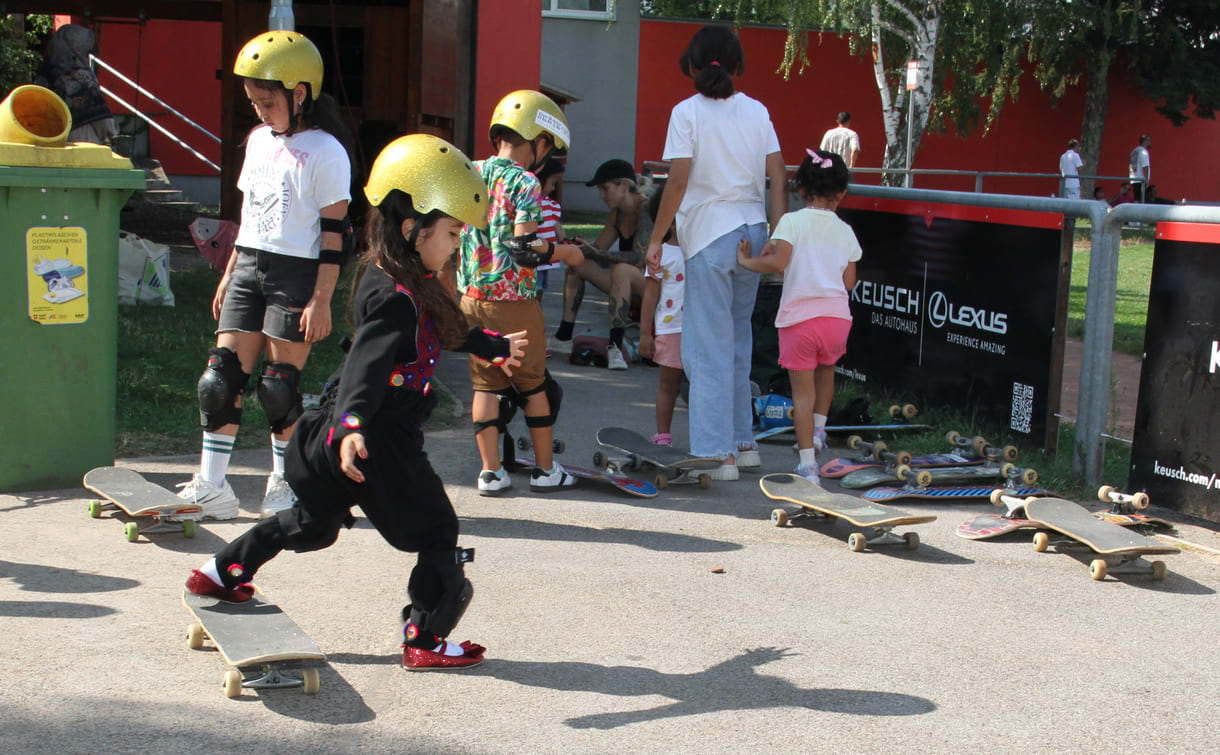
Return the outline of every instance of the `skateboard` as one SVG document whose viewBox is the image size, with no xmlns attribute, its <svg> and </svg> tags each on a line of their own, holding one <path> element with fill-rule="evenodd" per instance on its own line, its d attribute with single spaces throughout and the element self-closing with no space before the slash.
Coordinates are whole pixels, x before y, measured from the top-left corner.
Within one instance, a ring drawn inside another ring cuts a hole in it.
<svg viewBox="0 0 1220 755">
<path fill-rule="evenodd" d="M 855 458 L 841 457 L 825 463 L 821 469 L 821 476 L 831 479 L 839 478 L 859 469 L 893 467 L 904 464 L 912 468 L 982 465 L 989 461 L 1015 461 L 1018 451 L 1015 446 L 993 447 L 982 437 L 967 438 L 954 431 L 950 431 L 945 438 L 956 448 L 953 452 L 912 457 L 904 452 L 891 453 L 882 441 L 870 443 L 853 434 L 848 440 L 849 447 L 860 452 Z"/>
<path fill-rule="evenodd" d="M 988 539 L 1024 529 L 1038 529 L 1039 525 L 1028 519 L 990 514 L 982 514 L 968 520 L 959 525 L 957 529 L 957 535 L 964 538 L 974 540 Z"/>
<path fill-rule="evenodd" d="M 794 431 L 794 412 L 791 398 L 774 394 L 754 397 L 754 409 L 757 418 L 754 439 L 757 441 Z M 894 432 L 931 429 L 931 425 L 915 424 L 903 421 L 890 424 L 826 426 L 826 432 L 832 434 L 879 431 Z M 916 411 L 913 405 L 908 404 L 903 407 L 893 406 L 890 412 L 892 419 L 908 419 L 915 416 Z"/>
<path fill-rule="evenodd" d="M 843 477 L 839 482 L 846 489 L 861 489 L 882 485 L 899 485 L 907 482 L 909 486 L 926 487 L 934 483 L 968 483 L 984 479 L 1002 479 L 1029 486 L 1037 482 L 1037 472 L 1028 468 L 1023 469 L 1007 462 L 1002 465 L 993 464 L 915 469 L 902 465 L 892 470 L 876 468 L 858 470 Z"/>
<path fill-rule="evenodd" d="M 979 486 L 877 487 L 865 491 L 862 495 L 864 499 L 881 502 L 904 499 L 933 500 L 957 500 L 988 499 L 996 488 L 995 484 Z M 1034 486 L 1021 485 L 1003 489 L 1006 494 L 1023 497 L 1047 495 L 1050 491 Z"/>
<path fill-rule="evenodd" d="M 129 469 L 111 466 L 95 468 L 86 473 L 83 480 L 83 486 L 101 496 L 105 500 L 91 500 L 88 505 L 89 516 L 99 518 L 103 510 L 111 506 L 117 507 L 131 517 L 152 517 L 152 524 L 141 529 L 137 522 L 128 522 L 125 527 L 126 540 L 136 543 L 141 533 L 148 534 L 162 532 L 181 531 L 186 538 L 193 538 L 198 530 L 196 518 L 185 519 L 179 522 L 168 520 L 170 516 L 188 516 L 202 511 L 202 506 L 184 501 L 168 490 L 149 482 L 138 473 Z"/>
<path fill-rule="evenodd" d="M 592 470 L 563 463 L 564 470 L 576 478 L 609 482 L 613 486 L 622 491 L 642 498 L 652 498 L 658 496 L 658 488 L 651 483 L 604 470 Z M 528 456 L 521 456 L 516 458 L 515 463 L 510 467 L 506 463 L 506 467 L 521 471 L 532 472 L 537 466 L 535 460 Z"/>
<path fill-rule="evenodd" d="M 246 602 L 233 604 L 183 591 L 182 602 L 195 619 L 187 628 L 187 645 L 192 649 L 202 649 L 205 639 L 210 639 L 230 668 L 223 677 L 224 695 L 230 698 L 241 696 L 243 688 L 264 689 L 302 687 L 304 694 L 316 694 L 320 686 L 318 666 L 326 660 L 316 645 L 278 606 L 263 599 L 260 592 Z M 284 672 L 297 669 L 301 672 L 299 678 Z"/>
<path fill-rule="evenodd" d="M 1154 580 L 1163 580 L 1168 572 L 1163 561 L 1146 562 L 1142 557 L 1146 555 L 1178 553 L 1178 548 L 1160 543 L 1116 524 L 1098 519 L 1082 506 L 1074 502 L 1056 498 L 1027 498 L 1024 502 L 1025 516 L 1040 526 L 1069 538 L 1056 544 L 1060 547 L 1080 543 L 1102 557 L 1090 561 L 1090 574 L 1094 580 L 1102 580 L 1108 573 L 1151 574 Z M 1051 542 L 1048 532 L 1038 532 L 1034 538 L 1035 551 L 1046 551 Z"/>
<path fill-rule="evenodd" d="M 760 488 L 769 499 L 793 503 L 801 507 L 801 511 L 793 512 L 778 507 L 772 511 L 771 519 L 775 526 L 782 526 L 797 519 L 807 517 L 831 520 L 840 519 L 865 531 L 850 534 L 847 542 L 852 551 L 859 552 L 872 545 L 891 544 L 903 544 L 908 549 L 916 549 L 920 543 L 918 533 L 908 532 L 900 536 L 892 532 L 894 527 L 935 521 L 934 515 L 910 515 L 903 511 L 842 494 L 828 492 L 815 483 L 793 474 L 767 474 L 759 480 Z"/>
<path fill-rule="evenodd" d="M 662 491 L 671 483 L 696 483 L 705 490 L 710 484 L 710 475 L 704 470 L 713 469 L 720 465 L 720 460 L 713 458 L 703 458 L 691 456 L 673 448 L 653 444 L 641 435 L 630 430 L 617 427 L 605 427 L 597 430 L 596 439 L 599 444 L 622 453 L 626 457 L 615 457 L 598 450 L 593 456 L 594 466 L 613 473 L 620 471 L 637 472 L 646 465 L 655 466 L 657 473 L 653 484 Z"/>
</svg>

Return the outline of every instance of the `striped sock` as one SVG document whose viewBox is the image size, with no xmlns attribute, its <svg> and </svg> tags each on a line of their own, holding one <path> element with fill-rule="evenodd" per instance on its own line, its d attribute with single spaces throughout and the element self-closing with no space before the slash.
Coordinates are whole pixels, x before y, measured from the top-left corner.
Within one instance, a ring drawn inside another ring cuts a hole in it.
<svg viewBox="0 0 1220 755">
<path fill-rule="evenodd" d="M 219 485 L 224 481 L 231 454 L 234 446 L 235 436 L 204 431 L 203 435 L 200 474 L 205 480 Z"/>
<path fill-rule="evenodd" d="M 271 437 L 271 443 L 273 455 L 273 466 L 272 473 L 283 476 L 285 467 L 284 456 L 289 440 L 278 440 L 273 434 Z"/>
</svg>

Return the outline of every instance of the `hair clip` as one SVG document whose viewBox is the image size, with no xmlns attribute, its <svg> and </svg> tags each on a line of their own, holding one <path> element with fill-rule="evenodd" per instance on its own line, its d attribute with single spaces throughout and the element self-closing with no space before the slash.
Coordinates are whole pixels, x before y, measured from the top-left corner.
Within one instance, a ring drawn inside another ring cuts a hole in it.
<svg viewBox="0 0 1220 755">
<path fill-rule="evenodd" d="M 828 157 L 821 157 L 818 153 L 811 149 L 807 148 L 806 152 L 811 159 L 814 165 L 823 168 L 831 168 L 834 162 Z"/>
</svg>

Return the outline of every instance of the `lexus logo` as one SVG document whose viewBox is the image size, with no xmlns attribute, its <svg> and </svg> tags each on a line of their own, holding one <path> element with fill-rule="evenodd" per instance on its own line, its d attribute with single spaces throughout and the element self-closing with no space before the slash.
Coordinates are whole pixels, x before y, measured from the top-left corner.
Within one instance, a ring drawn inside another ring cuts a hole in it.
<svg viewBox="0 0 1220 755">
<path fill-rule="evenodd" d="M 948 317 L 949 307 L 949 303 L 943 292 L 937 291 L 930 296 L 928 311 L 929 322 L 936 328 L 942 328 Z"/>
</svg>

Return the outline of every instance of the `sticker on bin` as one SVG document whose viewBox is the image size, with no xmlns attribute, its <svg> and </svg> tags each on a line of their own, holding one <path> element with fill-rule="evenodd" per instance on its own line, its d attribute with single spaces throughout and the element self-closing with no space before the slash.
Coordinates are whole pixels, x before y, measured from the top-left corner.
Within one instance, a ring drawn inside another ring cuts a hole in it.
<svg viewBox="0 0 1220 755">
<path fill-rule="evenodd" d="M 26 235 L 26 251 L 28 275 L 28 311 L 30 319 L 43 324 L 78 324 L 86 321 L 88 316 L 87 233 L 83 227 L 34 227 L 28 229 Z"/>
</svg>

